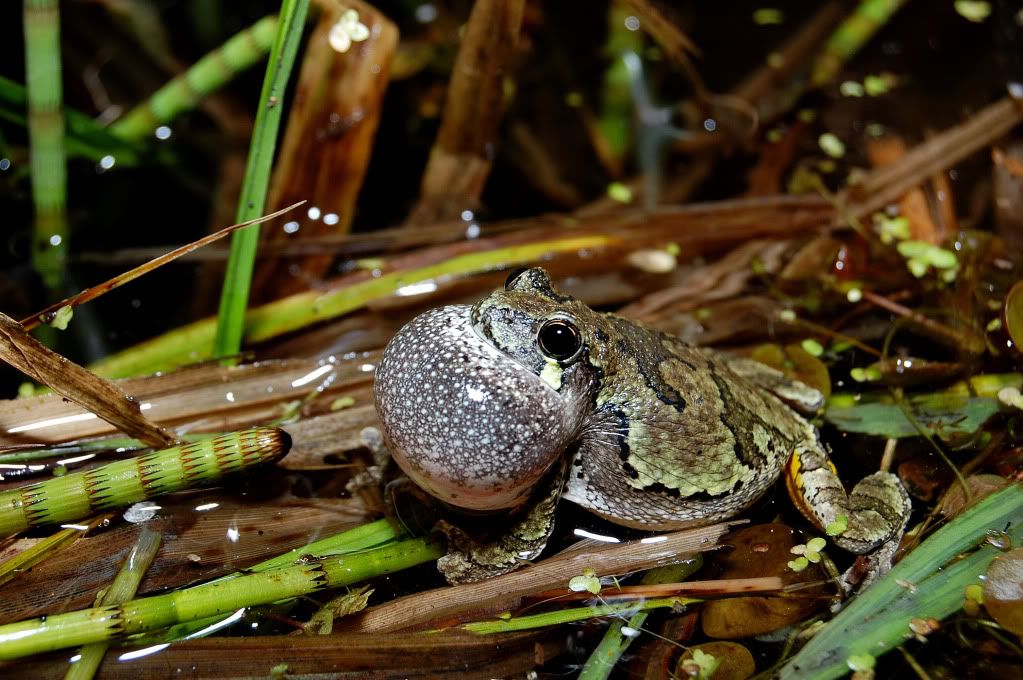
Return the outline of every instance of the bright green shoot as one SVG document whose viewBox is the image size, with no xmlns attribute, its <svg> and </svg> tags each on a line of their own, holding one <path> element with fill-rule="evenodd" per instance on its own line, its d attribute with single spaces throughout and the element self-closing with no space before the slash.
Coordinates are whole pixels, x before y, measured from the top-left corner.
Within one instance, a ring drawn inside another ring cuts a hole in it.
<svg viewBox="0 0 1023 680">
<path fill-rule="evenodd" d="M 0 660 L 7 660 L 68 647 L 99 642 L 167 627 L 175 624 L 238 611 L 243 608 L 264 604 L 352 584 L 373 577 L 398 571 L 436 559 L 445 553 L 443 543 L 430 539 L 410 539 L 360 553 L 298 564 L 262 573 L 245 575 L 228 581 L 217 581 L 162 595 L 135 599 L 121 605 L 103 606 L 0 626 Z"/>
</svg>

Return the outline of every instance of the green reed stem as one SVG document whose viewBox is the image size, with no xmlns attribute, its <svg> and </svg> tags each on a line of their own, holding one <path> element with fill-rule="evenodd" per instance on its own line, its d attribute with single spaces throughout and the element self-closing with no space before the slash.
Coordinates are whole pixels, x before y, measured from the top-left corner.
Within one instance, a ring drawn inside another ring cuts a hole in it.
<svg viewBox="0 0 1023 680">
<path fill-rule="evenodd" d="M 618 661 L 635 639 L 635 635 L 623 635 L 623 629 L 627 626 L 635 631 L 641 630 L 649 614 L 648 610 L 634 613 L 629 619 L 618 618 L 613 621 L 600 642 L 587 659 L 577 680 L 604 680 L 610 675 Z M 641 583 L 645 585 L 680 582 L 699 570 L 703 563 L 702 554 L 678 564 L 668 565 L 652 569 L 643 576 Z"/>
<path fill-rule="evenodd" d="M 161 544 L 161 534 L 143 526 L 138 539 L 111 585 L 97 603 L 102 606 L 119 605 L 131 600 L 135 595 L 143 578 L 153 561 Z M 92 680 L 109 646 L 107 641 L 89 644 L 81 648 L 77 659 L 73 661 L 63 680 Z"/>
<path fill-rule="evenodd" d="M 271 50 L 256 117 L 237 213 L 237 223 L 257 218 L 264 213 L 271 168 L 282 114 L 284 94 L 301 39 L 308 7 L 308 0 L 283 0 L 279 23 Z M 246 311 L 260 228 L 257 224 L 233 233 L 220 304 L 213 352 L 216 357 L 235 356 L 240 350 L 244 331 Z"/>
<path fill-rule="evenodd" d="M 321 559 L 329 556 L 344 555 L 379 546 L 397 538 L 398 534 L 387 519 L 371 522 L 311 543 L 260 563 L 248 568 L 243 572 L 236 572 L 220 578 L 211 583 L 217 583 L 237 578 L 245 574 L 265 572 L 274 569 L 288 567 L 309 556 Z M 178 624 L 160 632 L 132 639 L 131 645 L 147 645 L 206 636 L 217 630 L 217 624 L 226 618 L 221 614 L 185 623 Z"/>
<path fill-rule="evenodd" d="M 66 220 L 66 161 L 64 147 L 64 119 L 62 108 L 61 60 L 59 27 L 60 17 L 58 0 L 24 0 L 23 11 L 30 152 L 30 167 L 35 216 L 35 228 L 32 256 L 33 264 L 49 288 L 59 289 L 63 280 L 68 236 Z"/>
<path fill-rule="evenodd" d="M 65 150 L 68 157 L 83 157 L 98 163 L 104 156 L 111 155 L 118 166 L 128 166 L 137 165 L 140 161 L 139 154 L 134 144 L 115 137 L 107 129 L 100 126 L 90 117 L 79 111 L 65 107 L 63 111 L 65 127 Z M 28 106 L 28 98 L 26 88 L 20 84 L 0 76 L 0 119 L 27 128 L 28 124 L 26 113 Z"/>
<path fill-rule="evenodd" d="M 433 539 L 410 539 L 358 554 L 342 556 L 243 576 L 227 581 L 209 583 L 162 595 L 135 599 L 119 606 L 103 606 L 0 626 L 0 660 L 7 660 L 67 647 L 104 641 L 119 637 L 166 627 L 175 624 L 348 585 L 373 577 L 398 571 L 436 559 L 445 553 L 443 543 Z"/>
<path fill-rule="evenodd" d="M 257 428 L 153 452 L 140 457 L 123 460 L 83 472 L 70 474 L 0 493 L 0 537 L 13 534 L 33 526 L 74 521 L 91 515 L 98 511 L 128 505 L 157 495 L 181 490 L 199 484 L 217 481 L 225 474 L 279 459 L 290 448 L 290 440 L 281 430 Z"/>
<path fill-rule="evenodd" d="M 830 83 L 841 68 L 851 58 L 880 30 L 905 2 L 905 0 L 862 0 L 857 7 L 834 31 L 814 64 L 811 79 L 812 87 L 822 87 Z"/>
<path fill-rule="evenodd" d="M 655 609 L 684 605 L 701 602 L 701 600 L 678 597 L 650 598 L 640 601 L 597 605 L 559 610 L 540 614 L 511 618 L 506 620 L 484 621 L 474 622 L 461 625 L 459 629 L 480 634 L 491 634 L 527 630 L 580 621 L 598 617 L 617 616 Z"/>
<path fill-rule="evenodd" d="M 268 339 L 349 313 L 376 299 L 391 295 L 405 286 L 442 277 L 463 275 L 528 264 L 555 253 L 570 253 L 586 249 L 598 249 L 614 245 L 614 239 L 604 236 L 595 235 L 562 238 L 458 255 L 438 263 L 410 270 L 396 271 L 328 291 L 305 291 L 250 310 L 245 317 L 245 341 L 250 342 Z M 90 367 L 95 373 L 112 378 L 149 373 L 211 358 L 216 324 L 212 319 L 204 319 L 179 328 L 130 349 L 97 362 Z"/>
<path fill-rule="evenodd" d="M 139 140 L 151 135 L 157 127 L 171 121 L 183 112 L 193 109 L 201 99 L 220 88 L 241 72 L 249 68 L 265 56 L 277 34 L 277 18 L 269 15 L 231 38 L 220 47 L 201 58 L 185 72 L 174 78 L 150 96 L 148 100 L 138 105 L 109 127 L 110 131 L 122 140 Z"/>
</svg>

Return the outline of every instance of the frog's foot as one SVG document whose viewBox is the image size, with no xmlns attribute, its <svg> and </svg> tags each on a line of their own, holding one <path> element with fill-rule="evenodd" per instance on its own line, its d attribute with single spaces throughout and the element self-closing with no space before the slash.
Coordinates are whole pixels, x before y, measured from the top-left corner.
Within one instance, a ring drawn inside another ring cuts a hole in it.
<svg viewBox="0 0 1023 680">
<path fill-rule="evenodd" d="M 346 490 L 353 495 L 357 494 L 367 489 L 380 487 L 392 464 L 392 458 L 379 429 L 374 427 L 366 427 L 361 430 L 359 438 L 362 445 L 369 450 L 372 456 L 374 463 L 352 477 L 346 485 Z"/>
<path fill-rule="evenodd" d="M 794 452 L 786 472 L 786 482 L 791 496 L 802 512 L 830 536 L 839 547 L 857 554 L 866 554 L 901 538 L 911 511 L 910 499 L 899 479 L 889 472 L 876 472 L 862 479 L 848 495 L 822 447 L 815 446 Z"/>
<path fill-rule="evenodd" d="M 560 469 L 551 474 L 547 483 L 531 501 L 532 505 L 498 536 L 479 541 L 462 529 L 443 519 L 434 527 L 448 538 L 448 553 L 437 561 L 438 569 L 450 584 L 477 582 L 512 571 L 538 556 L 545 547 L 554 527 L 555 512 L 562 490 L 566 467 L 563 463 Z"/>
</svg>

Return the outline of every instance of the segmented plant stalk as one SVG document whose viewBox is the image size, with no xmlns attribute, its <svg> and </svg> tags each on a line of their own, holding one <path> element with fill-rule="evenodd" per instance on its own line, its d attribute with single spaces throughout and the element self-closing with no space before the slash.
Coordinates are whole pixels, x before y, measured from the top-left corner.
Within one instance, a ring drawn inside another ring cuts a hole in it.
<svg viewBox="0 0 1023 680">
<path fill-rule="evenodd" d="M 0 661 L 62 648 L 99 642 L 257 605 L 269 603 L 355 583 L 364 579 L 394 572 L 436 559 L 444 553 L 443 543 L 432 539 L 411 539 L 361 553 L 295 565 L 258 574 L 245 575 L 229 581 L 215 582 L 157 596 L 136 599 L 119 606 L 105 606 L 0 626 Z"/>
<path fill-rule="evenodd" d="M 33 264 L 50 288 L 58 289 L 63 279 L 67 243 L 67 229 L 65 212 L 66 196 L 66 161 L 64 147 L 64 117 L 62 111 L 62 95 L 58 0 L 25 0 L 23 7 L 26 57 L 26 75 L 32 192 L 35 209 L 35 230 L 33 248 Z"/>
<path fill-rule="evenodd" d="M 13 534 L 32 526 L 69 522 L 87 517 L 99 511 L 131 504 L 157 495 L 181 490 L 200 484 L 216 481 L 226 474 L 281 458 L 290 449 L 290 437 L 280 429 L 257 428 L 153 452 L 139 457 L 123 460 L 84 472 L 71 474 L 0 493 L 0 537 Z"/>
<path fill-rule="evenodd" d="M 143 527 L 136 543 L 110 586 L 101 597 L 99 605 L 119 605 L 134 597 L 143 578 L 153 561 L 161 544 L 161 535 L 147 527 Z M 65 680 L 92 680 L 109 646 L 107 641 L 85 645 L 76 657 L 72 657 L 72 664 L 65 675 Z"/>
<path fill-rule="evenodd" d="M 152 134 L 157 127 L 172 120 L 181 113 L 194 108 L 201 99 L 220 88 L 238 74 L 263 58 L 271 47 L 277 30 L 277 17 L 269 15 L 231 38 L 220 47 L 204 56 L 184 73 L 174 78 L 158 90 L 146 101 L 134 108 L 109 127 L 112 133 L 125 140 L 137 140 Z"/>
<path fill-rule="evenodd" d="M 814 64 L 810 83 L 814 87 L 822 87 L 830 82 L 845 63 L 851 59 L 888 21 L 905 2 L 905 0 L 861 0 L 855 11 L 834 31 Z"/>
</svg>

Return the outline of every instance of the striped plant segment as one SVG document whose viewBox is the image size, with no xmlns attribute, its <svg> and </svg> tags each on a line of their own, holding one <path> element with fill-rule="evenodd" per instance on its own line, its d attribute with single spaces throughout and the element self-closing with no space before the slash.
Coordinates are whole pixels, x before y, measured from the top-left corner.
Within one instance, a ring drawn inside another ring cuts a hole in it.
<svg viewBox="0 0 1023 680">
<path fill-rule="evenodd" d="M 159 125 L 169 122 L 182 112 L 193 108 L 203 98 L 221 87 L 239 73 L 253 65 L 267 54 L 276 35 L 277 19 L 274 15 L 264 18 L 231 38 L 220 47 L 204 56 L 184 73 L 174 78 L 158 90 L 146 101 L 131 110 L 109 128 L 112 133 L 124 140 L 138 140 L 151 134 Z"/>
<path fill-rule="evenodd" d="M 93 643 L 167 627 L 179 623 L 237 611 L 242 608 L 264 604 L 352 584 L 365 579 L 406 569 L 438 558 L 445 552 L 443 542 L 432 539 L 410 539 L 360 553 L 301 563 L 262 573 L 245 575 L 231 580 L 213 582 L 166 594 L 135 599 L 118 606 L 106 606 L 49 616 L 0 626 L 0 661 L 67 647 Z"/>
<path fill-rule="evenodd" d="M 35 228 L 33 248 L 33 264 L 49 288 L 58 289 L 63 279 L 67 247 L 66 200 L 66 160 L 64 147 L 65 123 L 62 107 L 61 58 L 59 31 L 60 17 L 58 0 L 24 0 L 25 59 L 32 193 L 35 210 Z"/>
<path fill-rule="evenodd" d="M 0 493 L 0 537 L 13 534 L 33 526 L 69 522 L 87 517 L 99 511 L 127 505 L 158 495 L 177 491 L 218 480 L 225 474 L 282 458 L 290 448 L 290 437 L 283 431 L 271 428 L 256 428 L 157 451 L 145 455 L 116 462 L 84 472 L 71 474 Z"/>
</svg>

